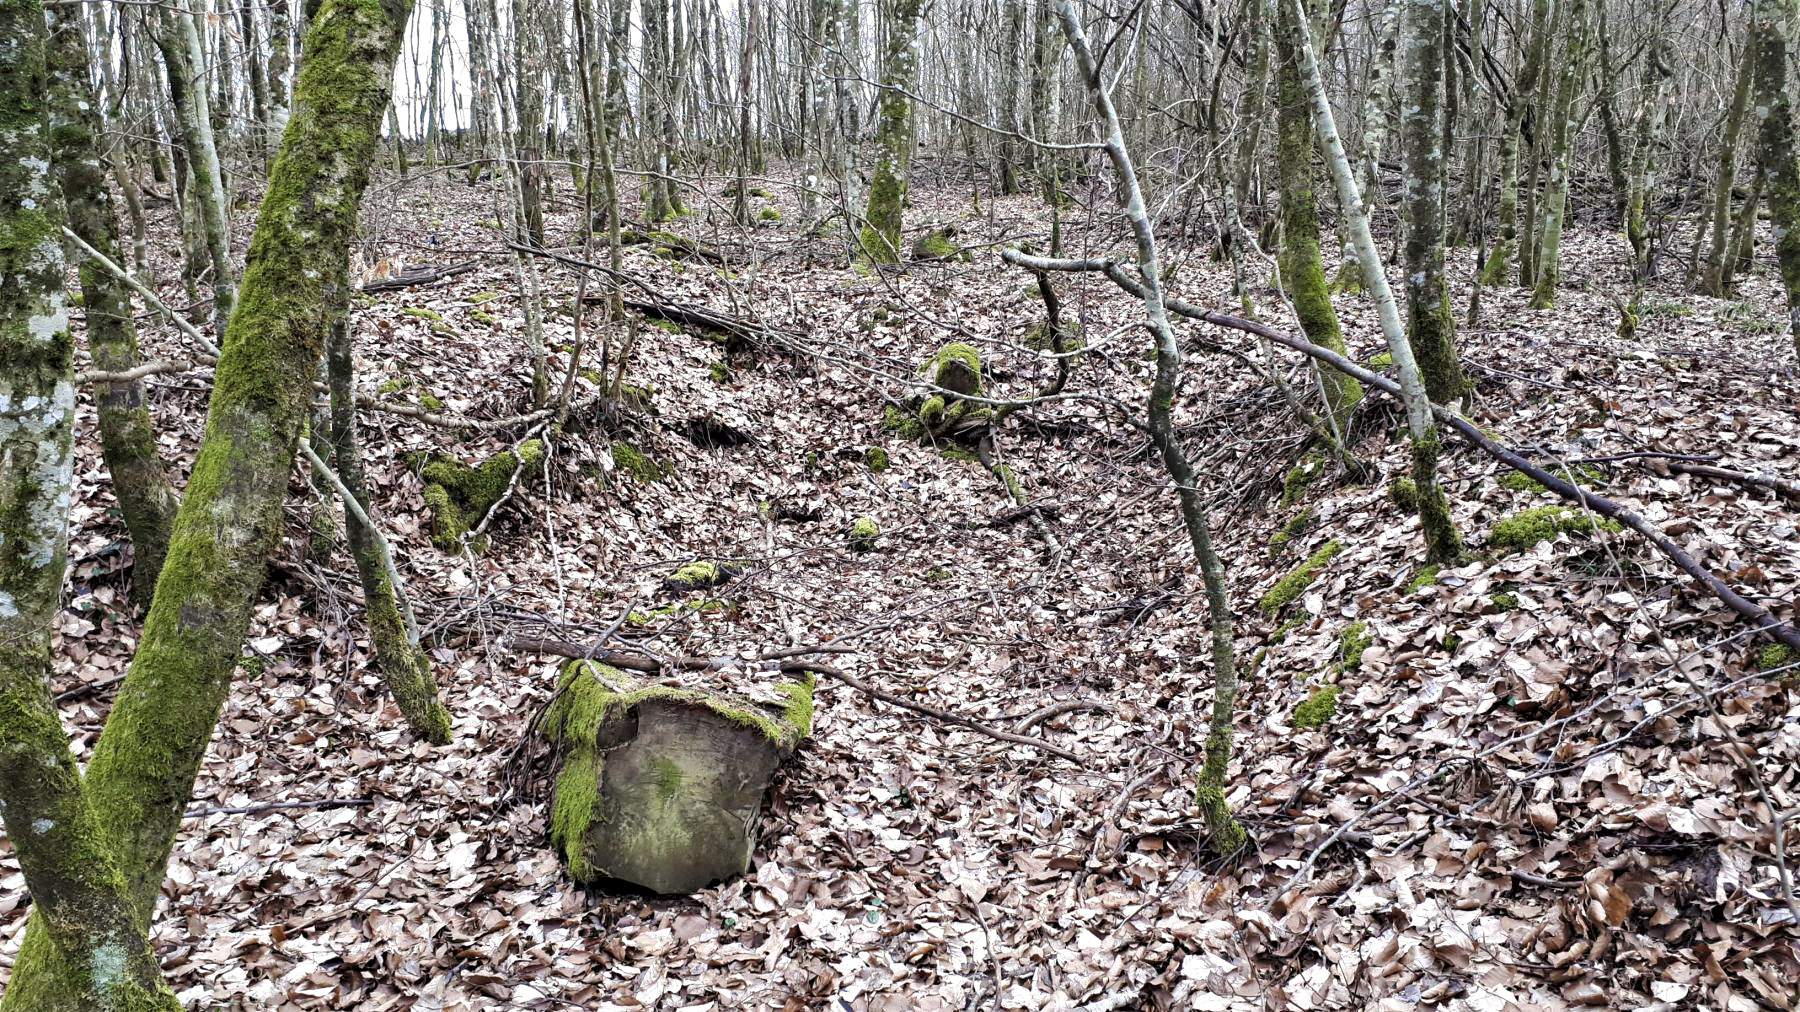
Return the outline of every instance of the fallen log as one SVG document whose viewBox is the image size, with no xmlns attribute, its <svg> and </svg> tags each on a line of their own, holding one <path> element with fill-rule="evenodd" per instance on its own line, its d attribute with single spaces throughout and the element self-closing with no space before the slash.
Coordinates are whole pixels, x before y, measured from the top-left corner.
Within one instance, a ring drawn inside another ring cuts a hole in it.
<svg viewBox="0 0 1800 1012">
<path fill-rule="evenodd" d="M 1555 493 L 1637 532 L 1722 602 L 1762 632 L 1796 650 L 1800 650 L 1800 628 L 1775 616 L 1769 609 L 1743 596 L 1640 515 L 1600 494 L 1579 486 L 1556 473 L 1538 466 L 1524 456 L 1493 441 L 1474 424 L 1453 409 L 1433 403 L 1432 412 L 1439 421 L 1486 454 L 1527 475 Z M 1166 298 L 1166 309 L 1186 318 L 1256 335 L 1314 358 L 1397 400 L 1402 398 L 1398 382 L 1361 366 L 1346 357 L 1296 336 L 1258 322 L 1194 306 L 1179 299 Z M 1004 250 L 1001 258 L 1024 269 L 1103 273 L 1124 291 L 1142 298 L 1145 290 L 1120 264 L 1108 259 L 1050 259 Z"/>
<path fill-rule="evenodd" d="M 418 267 L 403 270 L 388 277 L 372 280 L 363 284 L 360 289 L 363 293 L 370 294 L 407 288 L 434 282 L 473 271 L 477 265 L 474 261 L 435 267 Z"/>
</svg>

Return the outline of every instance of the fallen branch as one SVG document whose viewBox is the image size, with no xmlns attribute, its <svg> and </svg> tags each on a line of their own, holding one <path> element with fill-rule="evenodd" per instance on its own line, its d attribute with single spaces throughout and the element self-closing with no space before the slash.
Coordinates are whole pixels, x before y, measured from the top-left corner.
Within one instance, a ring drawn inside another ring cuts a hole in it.
<svg viewBox="0 0 1800 1012">
<path fill-rule="evenodd" d="M 782 660 L 773 665 L 774 670 L 791 674 L 821 674 L 837 680 L 866 695 L 927 717 L 964 727 L 1000 741 L 1033 747 L 1072 762 L 1083 762 L 1077 754 L 1042 740 L 1001 730 L 967 717 L 923 705 L 877 688 L 834 666 L 811 660 Z M 547 654 L 575 659 L 592 660 L 617 668 L 655 675 L 668 670 L 713 671 L 737 667 L 737 658 L 679 656 L 659 658 L 592 645 L 588 646 L 555 640 L 515 637 L 509 645 L 514 652 Z M 843 652 L 828 646 L 815 648 L 781 650 L 757 661 L 771 661 L 779 657 L 792 657 L 799 652 L 812 653 Z"/>
<path fill-rule="evenodd" d="M 371 281 L 361 285 L 361 292 L 370 294 L 406 288 L 426 284 L 473 271 L 477 265 L 474 261 L 439 267 L 421 267 L 404 270 L 390 277 Z"/>
<path fill-rule="evenodd" d="M 149 376 L 190 371 L 197 368 L 216 364 L 216 358 L 205 355 L 186 360 L 161 360 L 145 362 L 126 370 L 114 372 L 94 370 L 77 373 L 76 383 L 129 383 Z"/>
<path fill-rule="evenodd" d="M 1770 610 L 1742 595 L 1636 512 L 1534 464 L 1519 453 L 1498 444 L 1455 410 L 1433 403 L 1434 416 L 1480 450 L 1528 476 L 1559 495 L 1634 530 L 1730 608 L 1753 623 L 1758 630 L 1800 651 L 1800 628 L 1775 616 Z M 1312 357 L 1396 399 L 1402 398 L 1398 382 L 1358 365 L 1345 356 L 1259 322 L 1201 308 L 1177 299 L 1165 299 L 1168 309 L 1184 317 L 1259 336 Z M 1101 272 L 1128 293 L 1142 297 L 1143 287 L 1112 259 L 1062 260 L 1031 256 L 1007 249 L 1001 255 L 1009 263 L 1032 270 L 1088 271 Z"/>
<path fill-rule="evenodd" d="M 219 814 L 257 814 L 273 811 L 308 809 L 324 809 L 371 806 L 374 801 L 369 798 L 332 798 L 308 801 L 286 802 L 240 807 L 212 807 L 192 810 L 182 814 L 185 820 Z"/>
</svg>

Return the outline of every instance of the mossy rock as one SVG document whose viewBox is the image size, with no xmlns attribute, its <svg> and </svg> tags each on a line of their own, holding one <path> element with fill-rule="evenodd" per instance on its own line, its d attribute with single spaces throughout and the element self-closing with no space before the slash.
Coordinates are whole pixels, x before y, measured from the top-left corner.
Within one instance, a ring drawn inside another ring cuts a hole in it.
<svg viewBox="0 0 1800 1012">
<path fill-rule="evenodd" d="M 723 584 L 740 575 L 744 570 L 743 566 L 728 562 L 702 561 L 690 562 L 678 568 L 663 581 L 664 589 L 680 592 L 711 588 Z"/>
<path fill-rule="evenodd" d="M 1341 542 L 1334 540 L 1325 544 L 1296 569 L 1280 580 L 1259 600 L 1258 608 L 1270 616 L 1279 615 L 1286 607 L 1299 597 L 1331 560 L 1342 551 L 1343 546 Z"/>
<path fill-rule="evenodd" d="M 425 483 L 424 499 L 431 514 L 433 543 L 445 551 L 459 551 L 465 534 L 472 530 L 506 493 L 520 467 L 530 468 L 542 463 L 544 452 L 543 441 L 534 439 L 520 444 L 516 451 L 503 451 L 470 468 L 448 457 L 432 456 L 424 464 L 420 475 Z"/>
<path fill-rule="evenodd" d="M 1315 729 L 1323 727 L 1335 716 L 1340 688 L 1337 684 L 1327 684 L 1316 689 L 1303 701 L 1294 710 L 1293 726 L 1297 729 Z"/>
<path fill-rule="evenodd" d="M 912 415 L 890 403 L 885 410 L 884 427 L 911 439 L 926 440 L 941 438 L 974 441 L 985 431 L 993 415 L 991 408 L 965 399 L 983 394 L 980 353 L 970 344 L 951 341 L 918 366 L 915 374 L 920 381 L 939 388 L 921 396 L 912 407 Z"/>
<path fill-rule="evenodd" d="M 1054 352 L 1056 344 L 1048 320 L 1039 320 L 1028 327 L 1023 336 L 1022 342 L 1026 347 L 1037 351 Z M 1082 329 L 1078 324 L 1065 322 L 1059 327 L 1063 353 L 1067 354 L 1084 350 L 1085 344 Z"/>
<path fill-rule="evenodd" d="M 1548 505 L 1523 511 L 1496 522 L 1487 539 L 1488 548 L 1507 554 L 1528 550 L 1561 534 L 1590 537 L 1600 532 L 1617 532 L 1623 528 L 1617 521 L 1598 517 L 1561 505 Z"/>
<path fill-rule="evenodd" d="M 814 699 L 811 675 L 773 685 L 768 702 L 721 693 L 639 682 L 606 665 L 578 660 L 565 667 L 555 701 L 546 713 L 542 731 L 560 756 L 550 814 L 550 843 L 572 878 L 581 883 L 624 882 L 662 894 L 688 893 L 743 873 L 749 866 L 764 797 L 775 770 L 811 732 Z"/>
</svg>

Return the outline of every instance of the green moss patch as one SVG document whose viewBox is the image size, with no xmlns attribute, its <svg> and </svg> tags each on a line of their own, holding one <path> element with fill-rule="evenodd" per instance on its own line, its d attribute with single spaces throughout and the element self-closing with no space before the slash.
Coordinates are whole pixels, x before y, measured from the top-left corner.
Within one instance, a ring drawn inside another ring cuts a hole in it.
<svg viewBox="0 0 1800 1012">
<path fill-rule="evenodd" d="M 1284 478 L 1281 502 L 1282 506 L 1292 506 L 1300 501 L 1311 486 L 1324 471 L 1326 462 L 1322 454 L 1315 452 L 1308 452 L 1301 460 Z"/>
<path fill-rule="evenodd" d="M 916 261 L 940 261 L 967 257 L 952 240 L 956 234 L 956 229 L 951 227 L 929 231 L 918 238 L 912 249 L 912 259 Z"/>
<path fill-rule="evenodd" d="M 1597 517 L 1560 505 L 1548 505 L 1523 511 L 1503 519 L 1494 524 L 1487 541 L 1489 547 L 1504 554 L 1524 551 L 1561 534 L 1589 537 L 1603 531 L 1617 532 L 1623 528 L 1615 521 Z"/>
<path fill-rule="evenodd" d="M 890 456 L 884 448 L 877 446 L 871 446 L 865 449 L 863 456 L 866 467 L 872 472 L 878 473 L 887 470 L 891 465 Z"/>
<path fill-rule="evenodd" d="M 1430 564 L 1420 568 L 1407 588 L 1407 593 L 1415 593 L 1429 586 L 1437 585 L 1442 567 L 1437 564 Z"/>
<path fill-rule="evenodd" d="M 680 566 L 664 580 L 665 588 L 682 592 L 714 587 L 727 582 L 743 572 L 743 566 L 734 564 L 709 561 L 697 561 Z"/>
<path fill-rule="evenodd" d="M 849 532 L 852 547 L 859 551 L 868 551 L 873 549 L 880 535 L 880 530 L 875 520 L 868 516 L 860 516 L 852 523 Z"/>
<path fill-rule="evenodd" d="M 1276 583 L 1260 600 L 1258 606 L 1262 611 L 1271 616 L 1277 615 L 1302 594 L 1324 568 L 1343 548 L 1341 542 L 1334 540 L 1324 545 L 1296 569 Z"/>
<path fill-rule="evenodd" d="M 1272 549 L 1280 549 L 1288 544 L 1311 528 L 1316 518 L 1315 509 L 1308 507 L 1299 512 L 1280 528 L 1271 538 L 1269 544 Z"/>
<path fill-rule="evenodd" d="M 629 443 L 622 441 L 615 441 L 611 444 L 610 451 L 615 468 L 633 476 L 637 480 L 646 484 L 661 481 L 673 471 L 672 465 L 667 465 L 644 453 Z"/>
<path fill-rule="evenodd" d="M 1356 622 L 1346 627 L 1340 639 L 1339 656 L 1339 663 L 1344 670 L 1355 670 L 1359 668 L 1364 653 L 1369 646 L 1373 644 L 1373 637 L 1368 631 L 1367 622 Z"/>
<path fill-rule="evenodd" d="M 442 322 L 443 318 L 441 314 L 431 309 L 420 307 L 406 307 L 402 309 L 403 315 L 424 320 Z"/>
<path fill-rule="evenodd" d="M 1419 503 L 1418 493 L 1416 484 L 1409 478 L 1399 478 L 1392 483 L 1389 490 L 1390 497 L 1401 509 L 1410 514 L 1417 512 Z"/>
<path fill-rule="evenodd" d="M 1335 716 L 1340 689 L 1339 685 L 1327 684 L 1316 689 L 1294 709 L 1293 726 L 1297 729 L 1315 729 L 1323 727 Z"/>
<path fill-rule="evenodd" d="M 452 459 L 433 456 L 420 471 L 426 487 L 424 497 L 432 518 L 432 541 L 444 551 L 459 551 L 464 538 L 501 499 L 512 484 L 514 474 L 522 467 L 530 468 L 542 462 L 545 448 L 541 440 L 530 440 L 520 444 L 516 451 L 503 451 L 470 468 Z"/>
<path fill-rule="evenodd" d="M 1756 654 L 1755 665 L 1757 670 L 1766 671 L 1782 668 L 1800 661 L 1800 653 L 1785 644 L 1776 643 L 1767 645 Z"/>
</svg>

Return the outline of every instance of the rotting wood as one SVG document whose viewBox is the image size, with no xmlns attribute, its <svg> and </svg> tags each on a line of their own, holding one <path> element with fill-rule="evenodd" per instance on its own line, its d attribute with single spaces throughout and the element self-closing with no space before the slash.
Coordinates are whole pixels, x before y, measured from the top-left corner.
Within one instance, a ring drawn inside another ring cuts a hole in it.
<svg viewBox="0 0 1800 1012">
<path fill-rule="evenodd" d="M 437 267 L 418 267 L 403 270 L 389 277 L 373 280 L 363 284 L 360 289 L 365 295 L 408 288 L 431 283 L 473 271 L 478 265 L 473 261 Z"/>
</svg>

